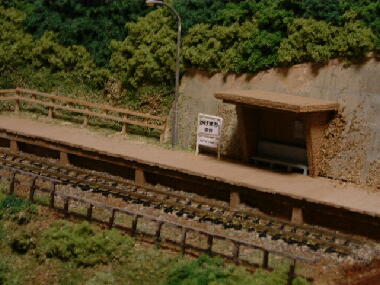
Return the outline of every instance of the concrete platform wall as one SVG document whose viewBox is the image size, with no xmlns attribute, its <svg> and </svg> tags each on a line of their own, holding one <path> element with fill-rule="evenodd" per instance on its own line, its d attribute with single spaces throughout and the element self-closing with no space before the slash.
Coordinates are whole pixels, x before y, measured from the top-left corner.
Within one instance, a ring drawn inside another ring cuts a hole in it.
<svg viewBox="0 0 380 285">
<path fill-rule="evenodd" d="M 239 157 L 240 151 L 237 127 L 235 105 L 224 104 L 214 98 L 213 94 L 217 91 L 225 89 L 241 89 L 245 90 L 256 89 L 293 94 L 302 96 L 334 100 L 340 103 L 341 109 L 326 131 L 325 140 L 323 148 L 323 176 L 340 179 L 362 184 L 380 185 L 380 61 L 374 57 L 370 57 L 363 62 L 347 66 L 343 61 L 333 60 L 326 64 L 301 64 L 288 68 L 279 68 L 261 72 L 254 76 L 229 74 L 218 74 L 212 75 L 199 71 L 190 71 L 182 78 L 179 118 L 180 130 L 179 139 L 182 146 L 188 148 L 195 148 L 196 120 L 198 112 L 222 116 L 225 122 L 222 151 L 223 155 L 233 157 Z"/>
</svg>

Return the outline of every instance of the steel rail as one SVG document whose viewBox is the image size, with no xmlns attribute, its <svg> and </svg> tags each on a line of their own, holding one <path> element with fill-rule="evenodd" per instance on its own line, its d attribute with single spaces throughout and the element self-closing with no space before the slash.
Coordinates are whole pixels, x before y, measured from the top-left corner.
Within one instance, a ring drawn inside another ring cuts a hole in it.
<svg viewBox="0 0 380 285">
<path fill-rule="evenodd" d="M 157 230 L 155 235 L 139 231 L 138 233 L 147 236 L 152 236 L 156 237 L 156 242 L 160 243 L 161 230 L 163 224 L 172 227 L 182 229 L 182 234 L 180 242 L 166 238 L 166 242 L 170 242 L 181 247 L 181 252 L 185 254 L 187 248 L 209 253 L 209 254 L 216 255 L 232 260 L 237 264 L 241 264 L 256 267 L 261 267 L 268 270 L 271 269 L 268 265 L 268 255 L 271 254 L 292 260 L 289 268 L 288 275 L 288 284 L 292 284 L 292 281 L 297 277 L 306 277 L 296 274 L 296 262 L 301 262 L 309 264 L 315 264 L 316 260 L 286 253 L 276 250 L 266 248 L 250 242 L 243 241 L 220 234 L 189 226 L 185 226 L 181 224 L 131 210 L 112 206 L 99 202 L 59 192 L 55 187 L 59 182 L 55 179 L 37 174 L 25 172 L 18 169 L 7 166 L 0 165 L 0 167 L 12 172 L 10 183 L 9 194 L 15 194 L 16 183 L 20 185 L 30 186 L 29 193 L 29 201 L 35 202 L 34 196 L 39 191 L 50 194 L 50 207 L 54 209 L 63 211 L 66 217 L 70 215 L 81 217 L 89 220 L 106 224 L 111 228 L 114 227 L 131 231 L 132 236 L 136 236 L 138 229 L 138 220 L 142 218 L 154 222 L 158 225 Z M 241 246 L 264 252 L 262 264 L 253 263 L 240 257 L 240 250 Z M 192 245 L 186 243 L 186 234 L 190 232 L 194 232 L 208 237 L 208 248 L 206 249 Z M 232 255 L 226 255 L 222 253 L 213 251 L 212 247 L 214 239 L 221 240 L 225 240 L 231 242 L 234 246 L 232 251 Z M 70 212 L 69 201 L 79 202 L 88 205 L 87 210 L 91 209 L 91 211 L 87 211 L 87 215 L 83 215 L 75 212 Z M 92 217 L 92 210 L 94 207 L 108 210 L 112 213 L 108 221 L 99 220 Z M 128 228 L 115 222 L 115 217 L 116 213 L 125 214 L 133 217 L 132 227 Z M 52 182 L 54 186 L 51 190 L 39 187 L 35 183 L 36 179 L 40 179 L 44 181 Z M 22 184 L 16 177 L 17 174 L 25 175 L 33 178 L 33 182 L 29 185 Z M 64 202 L 63 208 L 56 207 L 55 202 L 57 197 L 61 198 Z M 311 281 L 313 279 L 306 278 Z"/>
<path fill-rule="evenodd" d="M 148 196 L 148 192 L 143 194 L 134 191 L 137 189 L 144 189 L 132 183 L 118 182 L 122 187 L 116 184 L 111 186 L 102 182 L 93 182 L 88 179 L 82 179 L 58 172 L 63 169 L 66 171 L 81 172 L 82 175 L 97 177 L 97 174 L 87 172 L 71 167 L 66 167 L 50 164 L 49 167 L 53 167 L 57 170 L 41 169 L 41 168 L 1 158 L 2 164 L 9 164 L 13 167 L 23 168 L 40 175 L 40 174 L 60 180 L 75 186 L 85 185 L 93 189 L 102 189 L 98 192 L 105 194 L 110 194 L 123 199 L 123 195 L 127 195 L 130 200 L 136 199 L 140 204 L 148 203 L 155 206 L 160 205 L 165 209 L 172 209 L 172 212 L 182 212 L 185 214 L 195 214 L 202 221 L 210 221 L 212 222 L 219 221 L 219 223 L 230 224 L 233 228 L 253 230 L 261 234 L 269 235 L 273 237 L 281 235 L 279 239 L 286 240 L 299 245 L 306 245 L 313 250 L 313 245 L 324 249 L 329 252 L 334 252 L 345 255 L 350 255 L 351 251 L 344 245 L 340 245 L 335 242 L 330 242 L 315 238 L 313 238 L 313 232 L 310 232 L 309 236 L 305 237 L 293 232 L 285 232 L 285 226 L 278 221 L 272 221 L 271 227 L 266 224 L 254 223 L 247 221 L 243 221 L 233 216 L 227 217 L 223 214 L 219 215 L 206 210 L 194 208 L 177 202 L 169 202 L 159 198 Z M 172 198 L 169 193 L 160 191 L 160 194 L 167 196 L 169 200 Z M 106 181 L 114 182 L 108 175 L 107 177 L 101 177 Z M 345 238 L 344 242 L 355 243 L 356 241 Z M 333 235 L 329 234 L 328 240 L 336 237 Z M 32 158 L 18 157 L 18 159 L 30 159 Z M 293 224 L 290 229 L 297 229 Z M 38 164 L 46 162 L 39 160 Z M 15 159 L 17 155 L 11 154 Z M 278 228 L 274 228 L 273 225 L 277 225 Z M 132 187 L 133 189 L 127 188 Z M 319 235 L 318 231 L 316 234 Z"/>
</svg>

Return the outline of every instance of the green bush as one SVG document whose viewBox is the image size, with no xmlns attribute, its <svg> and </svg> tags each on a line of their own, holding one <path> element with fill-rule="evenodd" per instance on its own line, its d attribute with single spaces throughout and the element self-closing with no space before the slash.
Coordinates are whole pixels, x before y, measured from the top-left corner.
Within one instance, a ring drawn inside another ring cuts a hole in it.
<svg viewBox="0 0 380 285">
<path fill-rule="evenodd" d="M 0 285 L 6 284 L 6 282 L 8 278 L 9 269 L 6 263 L 2 261 L 0 261 Z"/>
<path fill-rule="evenodd" d="M 23 254 L 27 253 L 28 251 L 35 248 L 36 246 L 36 241 L 34 237 L 29 233 L 24 231 L 12 238 L 10 244 L 12 250 L 18 253 Z"/>
<path fill-rule="evenodd" d="M 104 93 L 113 103 L 147 112 L 166 114 L 171 104 L 174 84 L 176 49 L 176 20 L 168 8 L 148 8 L 144 2 L 139 0 L 123 1 L 112 0 L 102 1 L 67 0 L 57 1 L 33 0 L 18 0 L 12 1 L 0 0 L 0 87 L 7 88 L 18 86 L 40 89 L 48 92 L 77 85 L 90 93 Z M 211 72 L 253 73 L 281 65 L 289 65 L 305 62 L 324 62 L 333 58 L 357 59 L 372 51 L 380 51 L 380 2 L 375 0 L 257 0 L 173 0 L 168 3 L 176 8 L 183 19 L 183 61 L 186 68 L 197 68 Z M 112 84 L 120 86 L 115 93 L 109 92 Z M 97 97 L 103 103 L 107 98 Z M 97 64 L 105 67 L 100 69 Z"/>
<path fill-rule="evenodd" d="M 255 73 L 259 71 L 273 67 L 278 65 L 278 50 L 283 39 L 283 37 L 280 32 L 271 32 L 264 30 L 256 30 L 251 39 L 247 41 L 243 44 L 243 48 L 239 63 L 236 71 L 240 73 Z"/>
<path fill-rule="evenodd" d="M 186 33 L 190 28 L 198 24 L 203 23 L 208 24 L 212 24 L 217 22 L 219 17 L 218 12 L 219 11 L 226 8 L 226 4 L 232 1 L 228 0 L 217 0 L 219 1 L 211 0 L 178 0 L 174 2 L 174 6 L 181 16 L 183 21 L 184 32 Z"/>
<path fill-rule="evenodd" d="M 6 9 L 0 6 L 0 74 L 7 70 L 13 70 L 24 65 L 30 61 L 30 51 L 34 45 L 34 41 L 31 35 L 24 32 L 23 25 L 25 18 L 25 14 L 18 10 L 13 8 Z"/>
<path fill-rule="evenodd" d="M 188 34 L 184 39 L 184 45 L 183 52 L 187 65 L 214 72 L 221 71 L 237 71 L 244 46 L 248 40 L 252 39 L 258 27 L 252 22 L 246 22 L 242 24 L 237 23 L 230 26 L 211 26 L 208 24 L 200 24 L 190 29 Z"/>
<path fill-rule="evenodd" d="M 179 285 L 202 284 L 227 284 L 227 280 L 232 277 L 233 273 L 232 268 L 225 268 L 222 260 L 218 259 L 214 259 L 204 255 L 197 259 L 180 265 L 175 268 L 169 275 L 165 285 Z"/>
<path fill-rule="evenodd" d="M 325 22 L 312 19 L 298 19 L 289 25 L 289 37 L 281 43 L 279 51 L 279 59 L 281 63 L 291 64 L 308 61 L 317 62 L 324 62 L 332 58 L 346 58 L 350 59 L 360 57 L 373 48 L 374 36 L 370 29 L 366 27 L 359 21 L 349 21 L 342 27 L 333 26 Z"/>
<path fill-rule="evenodd" d="M 57 33 L 57 39 L 59 43 L 65 46 L 80 45 L 86 48 L 90 53 L 92 57 L 98 65 L 107 66 L 111 52 L 109 46 L 112 39 L 121 40 L 126 37 L 127 34 L 124 28 L 125 23 L 135 21 L 138 16 L 143 16 L 149 11 L 149 7 L 145 3 L 145 1 L 137 0 L 119 1 L 121 0 L 94 1 L 64 0 L 56 1 L 34 0 L 29 0 L 29 7 L 17 5 L 21 9 L 26 9 L 27 15 L 25 26 L 28 32 L 32 33 L 35 38 L 41 38 L 47 30 Z"/>
<path fill-rule="evenodd" d="M 176 62 L 176 38 L 177 34 L 172 27 L 173 19 L 165 9 L 157 9 L 134 23 L 127 23 L 128 35 L 123 42 L 116 41 L 112 41 L 112 47 L 113 51 L 110 63 L 113 72 L 117 78 L 121 80 L 126 88 L 119 103 L 133 109 L 154 114 L 167 114 L 174 96 L 174 86 Z"/>
<path fill-rule="evenodd" d="M 5 219 L 14 221 L 21 225 L 21 224 L 25 224 L 29 223 L 32 218 L 37 212 L 36 206 L 32 204 L 28 201 L 23 199 L 20 199 L 12 195 L 13 196 L 8 196 L 4 199 L 0 201 L 0 219 Z"/>
<path fill-rule="evenodd" d="M 360 1 L 352 0 L 344 0 L 346 1 L 341 1 L 341 5 L 345 11 L 352 11 L 356 13 L 357 19 L 362 21 L 371 29 L 375 36 L 375 50 L 380 51 L 380 2 L 375 0 L 364 0 Z"/>
<path fill-rule="evenodd" d="M 25 69 L 35 73 L 41 69 L 46 69 L 53 74 L 59 73 L 63 76 L 75 78 L 81 80 L 87 84 L 98 88 L 102 88 L 109 77 L 109 71 L 103 69 L 97 68 L 90 55 L 84 47 L 75 45 L 66 47 L 59 44 L 57 40 L 58 35 L 48 31 L 38 40 L 34 40 L 32 36 L 24 31 L 24 26 L 25 14 L 19 10 L 12 8 L 6 9 L 0 5 L 0 76 L 10 78 L 14 74 Z M 17 82 L 12 82 L 14 87 Z"/>
<path fill-rule="evenodd" d="M 134 243 L 132 239 L 119 233 L 117 230 L 108 230 L 96 232 L 87 221 L 80 224 L 72 225 L 66 222 L 61 221 L 53 224 L 43 233 L 38 245 L 37 251 L 48 258 L 57 258 L 63 261 L 70 261 L 82 266 L 91 266 L 102 263 L 105 264 L 111 262 L 123 262 L 130 253 Z"/>
<path fill-rule="evenodd" d="M 102 88 L 107 80 L 110 76 L 109 72 L 96 66 L 87 50 L 82 46 L 75 45 L 66 47 L 58 44 L 58 35 L 48 31 L 38 40 L 36 42 L 31 52 L 32 66 L 37 69 L 44 68 L 50 69 L 51 73 L 62 73 L 74 78 L 80 78 L 88 84 L 97 88 Z"/>
<path fill-rule="evenodd" d="M 172 27 L 173 21 L 172 17 L 167 15 L 167 10 L 161 8 L 155 10 L 144 17 L 138 19 L 137 23 L 127 23 L 128 35 L 123 42 L 112 41 L 111 45 L 113 49 L 113 52 L 110 63 L 113 71 L 117 73 L 127 86 L 134 88 L 147 84 L 163 84 L 170 85 L 174 82 L 176 43 L 176 32 Z"/>
<path fill-rule="evenodd" d="M 257 270 L 254 275 L 249 273 L 242 269 L 234 266 L 228 266 L 224 265 L 222 260 L 217 258 L 213 258 L 206 256 L 202 256 L 197 259 L 189 262 L 181 263 L 171 271 L 164 285 L 190 285 L 213 284 L 224 285 L 222 284 L 231 285 L 284 285 L 288 284 L 288 277 L 286 271 L 280 270 L 270 272 L 263 270 Z M 294 285 L 305 285 L 310 283 L 301 278 L 296 278 L 293 282 Z"/>
</svg>

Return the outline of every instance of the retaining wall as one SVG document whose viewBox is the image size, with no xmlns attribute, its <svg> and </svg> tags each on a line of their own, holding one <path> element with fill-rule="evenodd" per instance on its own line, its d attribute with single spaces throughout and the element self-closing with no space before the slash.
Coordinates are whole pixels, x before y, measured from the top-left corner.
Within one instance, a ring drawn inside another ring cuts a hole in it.
<svg viewBox="0 0 380 285">
<path fill-rule="evenodd" d="M 326 64 L 313 64 L 309 63 L 296 65 L 288 68 L 277 68 L 261 72 L 255 75 L 217 74 L 211 75 L 205 72 L 194 70 L 190 71 L 183 77 L 181 87 L 181 95 L 179 101 L 179 139 L 181 147 L 190 148 L 195 148 L 197 115 L 199 112 L 222 116 L 225 121 L 222 149 L 222 155 L 236 158 L 240 156 L 240 148 L 237 127 L 235 106 L 223 103 L 219 100 L 215 99 L 213 95 L 216 91 L 230 89 L 240 89 L 245 90 L 258 89 L 337 101 L 340 105 L 340 111 L 330 125 L 326 131 L 323 149 L 324 157 L 322 164 L 323 176 L 364 184 L 374 185 L 380 188 L 380 61 L 374 57 L 370 57 L 359 63 L 348 65 L 344 61 L 333 60 Z"/>
</svg>

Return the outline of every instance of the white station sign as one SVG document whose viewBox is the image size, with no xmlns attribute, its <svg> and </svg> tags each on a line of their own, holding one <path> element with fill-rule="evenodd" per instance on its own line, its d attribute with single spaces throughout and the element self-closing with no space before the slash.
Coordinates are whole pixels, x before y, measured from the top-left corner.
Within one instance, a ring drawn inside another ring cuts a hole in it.
<svg viewBox="0 0 380 285">
<path fill-rule="evenodd" d="M 223 123 L 223 118 L 215 116 L 199 113 L 198 117 L 197 140 L 196 153 L 199 154 L 199 146 L 203 146 L 217 149 L 218 153 L 218 159 L 220 156 L 220 139 Z"/>
</svg>

